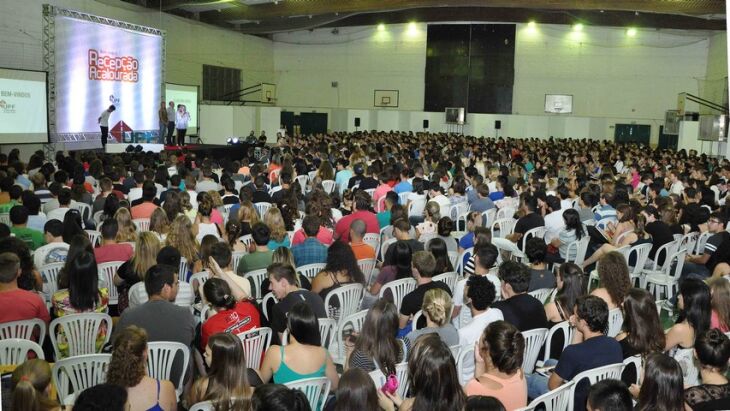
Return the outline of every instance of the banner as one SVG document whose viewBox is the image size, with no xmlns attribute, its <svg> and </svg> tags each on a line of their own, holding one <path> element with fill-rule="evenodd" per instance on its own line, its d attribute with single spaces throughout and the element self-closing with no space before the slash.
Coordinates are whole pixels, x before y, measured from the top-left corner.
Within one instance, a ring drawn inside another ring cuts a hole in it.
<svg viewBox="0 0 730 411">
<path fill-rule="evenodd" d="M 4 144 L 39 143 L 48 143 L 48 138 L 46 73 L 42 72 L 4 69 L 0 69 L 0 141 Z"/>
</svg>

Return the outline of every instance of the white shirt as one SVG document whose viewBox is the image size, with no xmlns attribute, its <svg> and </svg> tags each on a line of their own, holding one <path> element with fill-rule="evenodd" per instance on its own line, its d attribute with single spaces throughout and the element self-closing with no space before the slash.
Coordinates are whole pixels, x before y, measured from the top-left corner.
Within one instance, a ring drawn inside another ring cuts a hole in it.
<svg viewBox="0 0 730 411">
<path fill-rule="evenodd" d="M 105 110 L 100 114 L 99 125 L 102 127 L 108 127 L 109 125 L 109 118 L 111 113 L 107 110 Z"/>
<path fill-rule="evenodd" d="M 190 116 L 189 112 L 182 113 L 178 112 L 176 114 L 176 128 L 179 129 L 187 129 L 188 125 L 188 123 L 190 120 Z"/>
<path fill-rule="evenodd" d="M 571 199 L 565 199 L 560 201 L 561 205 L 561 210 L 564 210 L 568 209 L 573 208 L 573 200 Z"/>
<path fill-rule="evenodd" d="M 438 194 L 438 195 L 434 197 L 427 201 L 427 202 L 432 201 L 434 201 L 438 203 L 440 208 L 440 214 L 443 215 L 448 215 L 449 210 L 451 205 L 449 198 L 442 194 Z"/>
<path fill-rule="evenodd" d="M 187 282 L 180 280 L 178 290 L 174 304 L 185 307 L 190 307 L 194 303 L 195 295 L 192 286 Z M 129 303 L 129 308 L 133 308 L 147 302 L 149 298 L 144 286 L 144 282 L 138 282 L 130 288 L 128 293 Z"/>
<path fill-rule="evenodd" d="M 70 209 L 71 208 L 56 208 L 47 213 L 47 217 L 48 221 L 55 219 L 63 222 L 65 215 Z"/>
<path fill-rule="evenodd" d="M 563 218 L 564 209 L 561 208 L 560 210 L 554 211 L 548 214 L 544 218 L 545 226 L 546 230 L 544 238 L 546 244 L 549 244 L 553 239 L 558 238 L 560 232 L 564 229 L 565 225 Z"/>
<path fill-rule="evenodd" d="M 504 319 L 502 312 L 499 309 L 489 308 L 486 311 L 473 317 L 470 323 L 463 326 L 458 330 L 459 336 L 459 346 L 469 346 L 473 345 L 478 341 L 484 330 L 490 323 Z"/>
<path fill-rule="evenodd" d="M 127 197 L 130 203 L 138 199 L 142 198 L 142 188 L 140 187 L 134 187 L 129 190 Z"/>
<path fill-rule="evenodd" d="M 676 181 L 678 182 L 673 183 L 670 188 L 670 194 L 676 194 L 681 196 L 683 193 L 684 188 L 682 182 L 680 181 Z"/>
<path fill-rule="evenodd" d="M 199 181 L 196 185 L 196 190 L 198 193 L 202 192 L 215 191 L 219 191 L 220 189 L 220 185 L 214 181 L 212 180 L 207 180 L 203 179 L 205 180 Z"/>
</svg>

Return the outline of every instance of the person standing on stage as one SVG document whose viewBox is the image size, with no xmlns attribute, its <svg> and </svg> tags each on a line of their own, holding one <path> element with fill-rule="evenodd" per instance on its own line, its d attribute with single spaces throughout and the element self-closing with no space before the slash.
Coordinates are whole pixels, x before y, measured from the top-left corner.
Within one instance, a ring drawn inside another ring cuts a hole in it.
<svg viewBox="0 0 730 411">
<path fill-rule="evenodd" d="M 106 110 L 101 113 L 98 119 L 98 124 L 100 125 L 101 135 L 102 148 L 105 150 L 107 142 L 108 137 L 109 125 L 109 118 L 111 113 L 116 109 L 114 105 L 110 105 Z"/>
<path fill-rule="evenodd" d="M 190 114 L 186 110 L 185 105 L 179 104 L 176 117 L 176 122 L 175 126 L 177 130 L 177 134 L 178 146 L 183 146 L 189 120 L 190 120 Z"/>
<path fill-rule="evenodd" d="M 159 126 L 159 140 L 157 141 L 163 140 L 165 136 L 168 123 L 168 115 L 166 107 L 163 100 L 160 104 L 160 109 L 158 110 Z"/>
<path fill-rule="evenodd" d="M 170 100 L 167 110 L 167 137 L 165 143 L 168 145 L 174 145 L 173 134 L 175 128 L 176 112 L 174 102 Z"/>
</svg>

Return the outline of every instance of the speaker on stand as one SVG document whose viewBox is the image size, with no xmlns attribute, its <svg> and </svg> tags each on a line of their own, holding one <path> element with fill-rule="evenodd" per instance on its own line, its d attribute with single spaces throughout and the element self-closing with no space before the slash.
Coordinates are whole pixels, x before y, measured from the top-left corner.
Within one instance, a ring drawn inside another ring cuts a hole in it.
<svg viewBox="0 0 730 411">
<path fill-rule="evenodd" d="M 499 138 L 499 132 L 501 129 L 501 120 L 495 120 L 494 126 L 495 130 L 496 138 Z"/>
<path fill-rule="evenodd" d="M 428 130 L 429 126 L 429 121 L 428 119 L 424 119 L 423 122 L 423 127 L 424 131 Z"/>
<path fill-rule="evenodd" d="M 360 126 L 360 124 L 361 122 L 359 117 L 355 117 L 354 120 L 354 125 L 356 129 L 357 132 Z"/>
</svg>

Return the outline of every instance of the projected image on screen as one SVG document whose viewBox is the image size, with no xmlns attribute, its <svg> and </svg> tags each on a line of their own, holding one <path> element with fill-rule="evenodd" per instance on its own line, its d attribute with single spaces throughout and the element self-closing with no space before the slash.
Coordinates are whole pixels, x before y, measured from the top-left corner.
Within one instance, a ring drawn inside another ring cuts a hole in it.
<svg viewBox="0 0 730 411">
<path fill-rule="evenodd" d="M 198 87 L 196 86 L 182 85 L 167 83 L 166 82 L 165 89 L 166 102 L 174 101 L 176 109 L 179 104 L 184 105 L 190 114 L 190 120 L 188 124 L 187 134 L 198 134 Z"/>
<path fill-rule="evenodd" d="M 0 69 L 0 142 L 7 144 L 30 143 L 48 143 L 46 73 L 42 72 Z"/>
<path fill-rule="evenodd" d="M 110 130 L 120 126 L 134 131 L 159 130 L 157 112 L 161 99 L 161 68 L 162 36 L 154 35 L 57 15 L 55 22 L 56 98 L 56 132 L 64 133 L 100 132 L 97 119 L 102 111 L 112 104 L 116 107 L 109 120 Z"/>
</svg>

